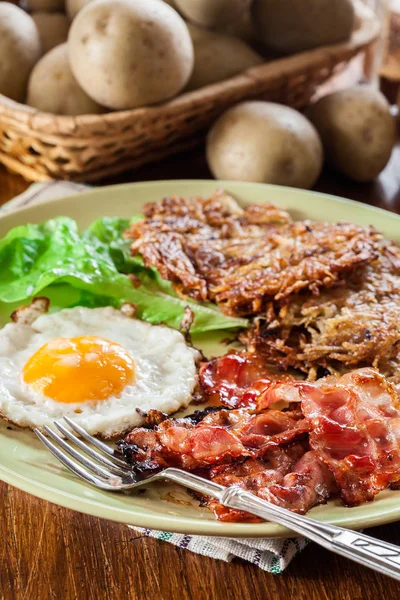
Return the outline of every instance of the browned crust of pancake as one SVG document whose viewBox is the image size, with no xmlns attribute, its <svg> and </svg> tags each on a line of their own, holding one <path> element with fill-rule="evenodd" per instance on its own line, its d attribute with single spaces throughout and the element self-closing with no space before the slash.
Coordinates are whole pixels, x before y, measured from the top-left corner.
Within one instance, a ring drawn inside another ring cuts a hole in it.
<svg viewBox="0 0 400 600">
<path fill-rule="evenodd" d="M 309 373 L 322 367 L 332 372 L 341 372 L 364 366 L 374 366 L 395 383 L 400 383 L 400 249 L 393 242 L 383 241 L 378 246 L 378 257 L 370 264 L 356 271 L 347 278 L 344 286 L 322 292 L 318 297 L 307 294 L 299 295 L 276 310 L 271 309 L 268 320 L 259 319 L 253 328 L 242 334 L 241 339 L 250 351 L 258 353 L 284 370 L 291 367 Z"/>
<path fill-rule="evenodd" d="M 146 206 L 144 219 L 133 224 L 126 236 L 133 238 L 132 254 L 141 254 L 147 267 L 156 267 L 163 278 L 171 281 L 179 293 L 199 301 L 215 301 L 226 314 L 237 316 L 255 316 L 265 312 L 270 302 L 281 303 L 304 289 L 316 294 L 322 289 L 340 284 L 348 274 L 374 260 L 377 255 L 376 246 L 381 237 L 373 228 L 344 223 L 332 223 L 305 221 L 293 223 L 289 214 L 271 205 L 252 205 L 242 210 L 233 200 L 220 192 L 208 199 L 197 198 L 185 199 L 174 196 Z"/>
</svg>

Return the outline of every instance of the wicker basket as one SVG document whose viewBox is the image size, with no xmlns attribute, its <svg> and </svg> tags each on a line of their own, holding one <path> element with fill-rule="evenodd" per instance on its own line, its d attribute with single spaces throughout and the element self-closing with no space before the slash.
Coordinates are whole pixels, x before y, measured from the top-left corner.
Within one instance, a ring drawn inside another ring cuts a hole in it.
<svg viewBox="0 0 400 600">
<path fill-rule="evenodd" d="M 251 69 L 236 77 L 192 92 L 185 93 L 162 105 L 100 115 L 86 115 L 77 117 L 59 116 L 43 113 L 0 96 L 0 160 L 6 167 L 32 181 L 41 181 L 53 179 L 70 179 L 78 181 L 95 181 L 142 165 L 197 145 L 204 139 L 205 132 L 218 115 L 233 104 L 246 99 L 265 99 L 300 108 L 308 103 L 318 86 L 343 67 L 358 53 L 367 49 L 376 39 L 379 33 L 379 25 L 370 12 L 360 12 L 358 26 L 349 42 L 325 47 L 286 58 L 276 60 Z"/>
</svg>

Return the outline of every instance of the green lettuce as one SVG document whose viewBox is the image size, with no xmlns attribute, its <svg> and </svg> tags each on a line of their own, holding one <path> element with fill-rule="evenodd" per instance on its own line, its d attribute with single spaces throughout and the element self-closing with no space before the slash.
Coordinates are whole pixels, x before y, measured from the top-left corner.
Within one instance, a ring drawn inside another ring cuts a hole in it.
<svg viewBox="0 0 400 600">
<path fill-rule="evenodd" d="M 137 306 L 137 317 L 154 324 L 161 322 L 178 329 L 186 306 L 190 306 L 196 315 L 191 331 L 197 333 L 215 330 L 243 327 L 247 325 L 247 320 L 225 316 L 214 304 L 206 305 L 184 300 L 177 296 L 170 282 L 163 280 L 155 269 L 147 269 L 140 257 L 130 257 L 129 242 L 122 235 L 132 221 L 115 217 L 107 217 L 97 220 L 81 234 L 74 219 L 66 217 L 58 217 L 38 225 L 30 224 L 13 228 L 0 242 L 0 315 L 9 315 L 13 308 L 29 301 L 33 296 L 44 295 L 51 298 L 53 310 L 79 305 L 94 307 L 109 305 L 118 307 L 124 302 L 134 302 Z M 141 287 L 134 287 L 127 274 L 133 274 L 141 280 Z"/>
</svg>

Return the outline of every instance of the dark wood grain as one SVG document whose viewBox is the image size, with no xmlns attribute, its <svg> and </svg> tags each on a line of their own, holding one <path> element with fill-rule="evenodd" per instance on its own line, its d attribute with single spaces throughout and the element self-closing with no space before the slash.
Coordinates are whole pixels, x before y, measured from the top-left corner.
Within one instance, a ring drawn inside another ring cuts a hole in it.
<svg viewBox="0 0 400 600">
<path fill-rule="evenodd" d="M 312 545 L 294 560 L 286 572 L 280 575 L 270 575 L 251 565 L 239 561 L 229 564 L 195 555 L 162 542 L 140 536 L 130 528 L 67 510 L 38 499 L 0 482 L 0 600 L 174 600 L 270 600 L 397 600 L 400 596 L 400 584 Z M 374 184 L 355 184 L 333 172 L 325 171 L 317 185 L 318 190 L 351 198 L 400 213 L 400 143 L 388 167 Z M 204 150 L 198 150 L 104 183 L 162 179 L 210 177 L 204 158 Z M 8 174 L 0 167 L 0 204 L 24 190 L 28 186 L 20 177 Z M 400 523 L 369 530 L 370 535 L 400 544 Z"/>
<path fill-rule="evenodd" d="M 3 542 L 0 547 L 0 597 L 4 600 L 45 600 L 53 598 L 60 600 L 173 600 L 263 600 L 300 600 L 393 600 L 399 598 L 400 584 L 311 545 L 280 575 L 270 575 L 251 565 L 237 561 L 230 564 L 195 555 L 162 542 L 139 536 L 130 528 L 67 510 L 28 495 L 1 482 L 0 487 L 1 506 L 0 527 Z M 400 524 L 372 529 L 370 534 L 400 544 Z"/>
</svg>

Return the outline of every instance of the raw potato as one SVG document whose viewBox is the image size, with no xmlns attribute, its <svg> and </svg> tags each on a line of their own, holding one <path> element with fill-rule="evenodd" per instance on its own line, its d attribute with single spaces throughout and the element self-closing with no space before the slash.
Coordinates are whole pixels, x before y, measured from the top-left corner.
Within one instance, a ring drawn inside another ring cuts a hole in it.
<svg viewBox="0 0 400 600">
<path fill-rule="evenodd" d="M 174 0 L 174 3 L 183 16 L 195 24 L 215 29 L 225 28 L 231 25 L 233 26 L 238 20 L 242 19 L 243 15 L 248 9 L 252 0 Z"/>
<path fill-rule="evenodd" d="M 43 55 L 56 46 L 66 42 L 68 36 L 69 24 L 68 20 L 64 14 L 60 13 L 37 12 L 32 15 L 32 17 L 39 31 Z"/>
<path fill-rule="evenodd" d="M 252 7 L 253 24 L 257 39 L 269 49 L 282 54 L 291 54 L 325 45 L 337 43 L 349 39 L 354 26 L 355 18 L 354 6 L 352 0 L 255 0 Z"/>
<path fill-rule="evenodd" d="M 68 58 L 67 44 L 64 43 L 53 49 L 42 58 L 33 69 L 29 82 L 27 104 L 36 108 L 41 111 L 62 115 L 74 115 L 99 113 L 104 112 L 104 109 L 87 96 L 77 83 L 70 69 Z"/>
<path fill-rule="evenodd" d="M 320 99 L 308 110 L 308 116 L 319 132 L 324 146 L 327 162 L 333 167 L 356 181 L 371 181 L 383 170 L 390 158 L 396 138 L 396 128 L 395 121 L 390 112 L 390 108 L 386 99 L 380 92 L 366 86 L 359 86 L 333 93 Z"/>
<path fill-rule="evenodd" d="M 21 9 L 10 3 L 0 2 L 0 93 L 14 100 L 22 102 L 25 100 L 27 82 L 32 68 L 41 55 L 40 39 L 38 30 L 32 18 Z"/>
<path fill-rule="evenodd" d="M 227 79 L 252 67 L 263 63 L 265 60 L 256 53 L 244 42 L 237 38 L 210 31 L 193 25 L 188 25 L 193 42 L 195 59 L 193 72 L 190 80 L 187 89 L 192 90 Z"/>
<path fill-rule="evenodd" d="M 66 0 L 66 11 L 69 18 L 72 21 L 80 10 L 84 7 L 90 2 L 93 0 Z"/>
<path fill-rule="evenodd" d="M 215 178 L 267 183 L 308 189 L 313 186 L 321 171 L 323 160 L 322 146 L 316 130 L 304 116 L 289 107 L 267 102 L 252 101 L 241 103 L 228 110 L 215 123 L 208 135 L 207 142 L 207 156 L 208 164 Z"/>
<path fill-rule="evenodd" d="M 25 0 L 26 9 L 30 12 L 36 12 L 40 11 L 49 12 L 60 12 L 64 11 L 64 7 L 65 3 L 64 0 Z"/>
<path fill-rule="evenodd" d="M 68 48 L 71 67 L 74 75 L 86 93 L 100 104 L 113 109 L 126 109 L 159 103 L 176 95 L 187 85 L 193 69 L 194 59 L 193 46 L 187 26 L 175 10 L 160 0 L 96 0 L 80 11 L 72 23 L 68 40 Z"/>
</svg>

